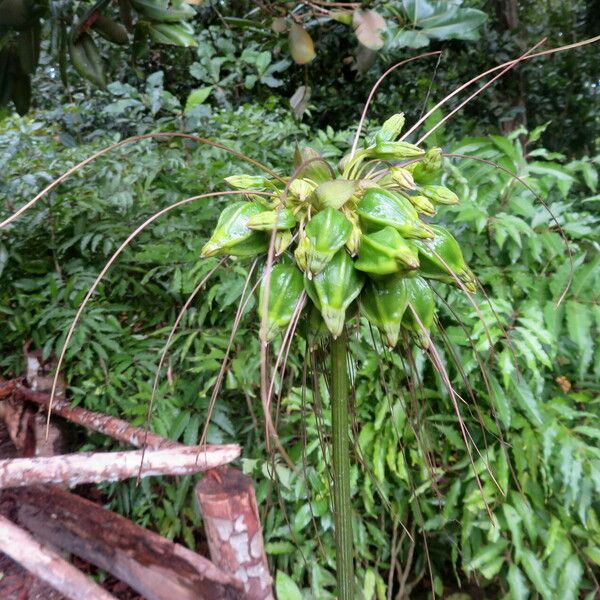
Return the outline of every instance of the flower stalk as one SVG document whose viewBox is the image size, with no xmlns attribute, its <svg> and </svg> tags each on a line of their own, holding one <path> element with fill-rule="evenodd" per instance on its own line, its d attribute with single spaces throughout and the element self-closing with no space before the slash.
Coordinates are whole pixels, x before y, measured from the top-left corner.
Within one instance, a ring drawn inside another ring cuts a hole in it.
<svg viewBox="0 0 600 600">
<path fill-rule="evenodd" d="M 353 556 L 352 511 L 350 489 L 350 466 L 349 437 L 350 427 L 348 406 L 349 384 L 347 365 L 348 341 L 345 329 L 341 335 L 331 341 L 331 394 L 332 428 L 334 517 L 336 552 L 337 594 L 338 600 L 352 600 L 354 596 L 354 571 Z"/>
</svg>

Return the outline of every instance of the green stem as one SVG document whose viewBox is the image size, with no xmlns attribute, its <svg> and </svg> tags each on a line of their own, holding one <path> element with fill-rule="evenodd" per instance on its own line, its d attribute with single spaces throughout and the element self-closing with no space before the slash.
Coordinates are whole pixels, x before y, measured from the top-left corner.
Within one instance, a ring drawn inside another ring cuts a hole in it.
<svg viewBox="0 0 600 600">
<path fill-rule="evenodd" d="M 354 570 L 353 559 L 352 514 L 350 491 L 349 419 L 348 408 L 349 384 L 347 366 L 348 342 L 345 330 L 337 339 L 331 339 L 331 383 L 332 433 L 334 483 L 333 484 L 337 582 L 338 590 L 337 600 L 354 600 Z"/>
</svg>

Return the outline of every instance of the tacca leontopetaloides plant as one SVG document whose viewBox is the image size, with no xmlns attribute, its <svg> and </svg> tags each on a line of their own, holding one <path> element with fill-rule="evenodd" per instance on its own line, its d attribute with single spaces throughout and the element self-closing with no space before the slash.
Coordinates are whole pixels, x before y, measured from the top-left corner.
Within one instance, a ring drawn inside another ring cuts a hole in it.
<svg viewBox="0 0 600 600">
<path fill-rule="evenodd" d="M 428 223 L 439 204 L 456 204 L 459 198 L 448 188 L 433 184 L 443 163 L 441 148 L 426 150 L 398 139 L 404 124 L 404 114 L 391 116 L 374 135 L 367 138 L 364 147 L 343 157 L 337 165 L 330 165 L 311 148 L 296 149 L 294 174 L 286 180 L 249 175 L 234 175 L 225 180 L 234 188 L 244 190 L 245 199 L 231 203 L 222 211 L 214 232 L 202 250 L 202 256 L 263 257 L 258 306 L 263 325 L 264 343 L 283 332 L 305 312 L 314 332 L 330 335 L 332 424 L 333 485 L 338 595 L 341 600 L 354 598 L 353 552 L 351 521 L 347 352 L 346 323 L 360 314 L 379 330 L 385 345 L 394 349 L 403 330 L 422 348 L 430 347 L 429 329 L 434 321 L 434 297 L 427 278 L 455 285 L 470 293 L 475 291 L 475 278 L 464 260 L 459 244 L 446 228 Z"/>
<path fill-rule="evenodd" d="M 230 202 L 221 215 L 213 234 L 202 250 L 202 256 L 253 258 L 259 262 L 258 289 L 261 324 L 261 393 L 267 428 L 267 443 L 274 432 L 267 404 L 272 390 L 266 374 L 266 347 L 281 330 L 288 347 L 299 318 L 305 315 L 312 333 L 329 336 L 334 520 L 336 543 L 337 595 L 340 600 L 354 599 L 353 549 L 351 523 L 350 487 L 348 347 L 346 325 L 362 314 L 381 333 L 384 344 L 393 349 L 401 337 L 410 336 L 418 346 L 428 350 L 455 402 L 457 402 L 429 333 L 435 314 L 434 300 L 427 279 L 457 285 L 463 292 L 475 292 L 476 280 L 463 258 L 459 244 L 447 229 L 429 222 L 439 204 L 456 204 L 459 198 L 450 190 L 434 183 L 443 162 L 440 148 L 425 150 L 419 146 L 443 121 L 411 145 L 404 140 L 432 114 L 458 93 L 491 72 L 502 71 L 455 108 L 444 121 L 519 61 L 598 41 L 594 38 L 571 45 L 523 56 L 486 71 L 449 94 L 398 139 L 405 121 L 402 113 L 393 116 L 358 149 L 358 132 L 351 152 L 335 165 L 328 164 L 316 151 L 306 148 L 296 151 L 294 172 L 286 179 L 255 160 L 217 142 L 189 134 L 163 132 L 140 135 L 120 141 L 100 151 L 65 172 L 0 224 L 0 229 L 6 227 L 68 177 L 96 159 L 121 146 L 144 139 L 170 140 L 179 137 L 221 149 L 259 168 L 270 176 L 238 175 L 226 178 L 233 191 L 207 193 L 180 200 L 158 211 L 136 228 L 112 255 L 84 297 L 67 332 L 57 365 L 51 396 L 52 400 L 66 351 L 78 321 L 106 272 L 133 239 L 160 217 L 185 204 L 213 197 L 243 195 L 246 200 Z M 406 62 L 434 54 L 429 53 L 395 64 L 375 83 L 365 107 L 359 130 L 374 92 L 389 73 Z M 158 378 L 171 337 L 166 343 L 155 379 L 150 412 Z M 219 376 L 210 404 L 214 406 L 223 372 Z M 469 444 L 461 421 L 461 430 L 468 450 Z M 483 160 L 498 169 L 502 166 Z M 457 154 L 461 158 L 482 159 Z M 241 306 L 234 328 L 243 311 Z"/>
</svg>

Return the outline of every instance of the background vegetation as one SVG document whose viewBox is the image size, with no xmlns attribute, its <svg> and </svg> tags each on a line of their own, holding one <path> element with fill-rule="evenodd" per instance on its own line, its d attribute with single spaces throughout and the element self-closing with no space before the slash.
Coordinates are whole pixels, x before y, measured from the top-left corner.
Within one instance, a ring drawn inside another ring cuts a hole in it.
<svg viewBox="0 0 600 600">
<path fill-rule="evenodd" d="M 478 311 L 460 294 L 441 287 L 437 345 L 461 401 L 460 411 L 470 433 L 484 494 L 478 488 L 450 399 L 439 376 L 418 349 L 411 357 L 386 353 L 364 323 L 351 341 L 355 361 L 353 513 L 359 580 L 365 598 L 423 597 L 541 599 L 595 598 L 600 558 L 599 343 L 600 141 L 598 45 L 528 62 L 481 96 L 428 140 L 447 151 L 489 159 L 518 174 L 547 203 L 568 237 L 574 270 L 555 222 L 526 188 L 502 170 L 472 160 L 448 159 L 444 179 L 461 197 L 461 205 L 445 209 L 440 219 L 459 239 L 488 296 L 477 294 Z M 68 89 L 61 85 L 51 38 L 52 19 L 43 20 L 42 58 L 32 82 L 32 111 L 20 118 L 8 104 L 0 122 L 0 217 L 8 215 L 50 181 L 88 155 L 128 135 L 157 131 L 188 131 L 216 139 L 284 173 L 289 172 L 296 143 L 307 143 L 332 160 L 346 150 L 369 87 L 390 64 L 426 49 L 443 49 L 442 59 L 416 60 L 390 77 L 376 96 L 370 123 L 403 109 L 410 124 L 426 107 L 480 71 L 517 55 L 546 35 L 548 48 L 594 35 L 594 2 L 430 2 L 436 10 L 471 9 L 455 18 L 453 34 L 430 38 L 416 20 L 407 23 L 411 2 L 366 2 L 390 23 L 382 47 L 365 55 L 348 25 L 313 15 L 305 3 L 204 2 L 193 19 L 196 47 L 184 48 L 151 44 L 134 55 L 129 47 L 102 46 L 110 83 L 100 91 L 67 66 Z M 253 170 L 219 150 L 191 143 L 147 140 L 120 148 L 74 176 L 0 234 L 0 373 L 22 373 L 24 343 L 57 353 L 76 309 L 104 262 L 132 229 L 153 212 L 181 198 L 223 188 L 223 177 Z M 266 452 L 260 417 L 257 329 L 251 301 L 236 338 L 230 369 L 208 432 L 210 442 L 238 441 L 245 447 L 241 466 L 256 480 L 269 554 L 282 599 L 334 597 L 332 517 L 329 508 L 329 462 L 321 443 L 329 419 L 327 381 L 318 368 L 324 358 L 299 335 L 280 394 L 279 433 L 298 468 L 295 472 Z M 215 262 L 198 259 L 223 200 L 195 202 L 169 214 L 140 236 L 113 267 L 80 324 L 67 356 L 66 373 L 73 402 L 143 424 L 161 347 L 184 300 Z M 186 315 L 169 356 L 152 424 L 158 433 L 190 444 L 198 438 L 248 270 L 244 261 L 233 261 L 218 271 Z M 113 508 L 194 548 L 201 522 L 191 498 L 192 479 L 111 486 L 105 491 Z M 290 59 L 287 38 L 270 27 L 282 15 L 295 15 L 315 41 L 316 58 L 301 67 Z M 106 439 L 93 435 L 81 440 L 83 448 L 106 446 Z M 317 375 L 303 386 L 306 357 L 317 367 Z M 573 274 L 572 284 L 561 306 L 555 304 Z M 303 102 L 289 101 L 303 85 Z"/>
</svg>

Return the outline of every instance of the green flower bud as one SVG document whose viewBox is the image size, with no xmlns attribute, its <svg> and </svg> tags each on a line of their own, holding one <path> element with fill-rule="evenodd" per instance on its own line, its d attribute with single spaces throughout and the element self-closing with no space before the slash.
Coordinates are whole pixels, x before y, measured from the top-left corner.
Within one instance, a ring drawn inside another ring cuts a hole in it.
<svg viewBox="0 0 600 600">
<path fill-rule="evenodd" d="M 296 222 L 293 212 L 286 208 L 278 208 L 278 209 L 262 212 L 252 216 L 247 222 L 246 226 L 251 229 L 258 231 L 271 231 L 275 229 L 279 231 L 291 229 L 295 226 Z"/>
<path fill-rule="evenodd" d="M 369 155 L 381 158 L 399 160 L 418 157 L 424 155 L 424 150 L 415 145 L 404 142 L 382 141 L 378 140 L 376 143 L 375 148 L 369 150 Z"/>
<path fill-rule="evenodd" d="M 400 167 L 390 167 L 390 174 L 394 182 L 399 186 L 406 189 L 414 190 L 416 186 L 413 177 L 411 173 L 408 169 Z"/>
<path fill-rule="evenodd" d="M 304 287 L 302 274 L 291 261 L 283 261 L 273 266 L 269 280 L 268 307 L 266 311 L 267 327 L 267 338 L 271 340 L 280 331 L 289 325 L 303 293 Z M 258 307 L 259 315 L 262 319 L 265 314 L 266 279 L 263 275 L 259 291 L 259 300 Z"/>
<path fill-rule="evenodd" d="M 408 293 L 405 279 L 401 276 L 393 276 L 378 279 L 367 283 L 360 296 L 361 310 L 370 323 L 380 330 L 384 343 L 392 349 L 397 343 L 403 316 L 408 304 Z"/>
<path fill-rule="evenodd" d="M 317 197 L 320 208 L 326 207 L 330 207 L 335 209 L 340 208 L 353 196 L 357 189 L 357 185 L 356 181 L 340 179 L 336 179 L 321 184 L 316 188 L 315 193 Z"/>
<path fill-rule="evenodd" d="M 360 227 L 357 215 L 352 211 L 348 211 L 344 213 L 346 217 L 350 222 L 352 226 L 352 231 L 346 243 L 346 247 L 348 250 L 351 256 L 355 256 L 359 252 L 362 235 L 362 231 Z"/>
<path fill-rule="evenodd" d="M 275 255 L 278 256 L 284 253 L 289 247 L 293 240 L 293 233 L 289 230 L 282 231 L 278 231 L 275 236 L 275 242 L 274 247 Z"/>
<path fill-rule="evenodd" d="M 441 148 L 432 148 L 426 152 L 422 160 L 417 163 L 408 166 L 407 168 L 410 169 L 416 182 L 420 184 L 427 184 L 432 182 L 436 177 L 442 166 L 442 152 Z"/>
<path fill-rule="evenodd" d="M 458 196 L 452 191 L 444 186 L 436 185 L 425 185 L 420 188 L 421 193 L 433 202 L 440 204 L 452 205 L 460 203 L 459 202 Z"/>
<path fill-rule="evenodd" d="M 416 248 L 405 241 L 393 227 L 385 227 L 384 229 L 368 235 L 363 235 L 358 258 L 354 263 L 355 269 L 376 275 L 386 275 L 419 267 Z"/>
<path fill-rule="evenodd" d="M 403 113 L 399 113 L 392 116 L 384 122 L 382 126 L 376 134 L 376 143 L 394 141 L 398 136 L 400 134 L 405 123 L 405 118 Z"/>
<path fill-rule="evenodd" d="M 257 202 L 241 202 L 231 203 L 222 211 L 215 229 L 211 237 L 202 249 L 201 256 L 206 257 L 227 255 L 245 257 L 259 254 L 268 248 L 268 239 L 264 234 L 253 231 L 246 226 L 248 221 L 252 216 L 268 210 Z"/>
<path fill-rule="evenodd" d="M 315 186 L 309 182 L 303 179 L 295 179 L 290 183 L 288 197 L 291 196 L 296 198 L 301 202 L 307 201 L 312 194 L 315 188 Z"/>
<path fill-rule="evenodd" d="M 419 220 L 418 214 L 408 200 L 390 191 L 379 188 L 373 188 L 366 191 L 357 207 L 357 212 L 365 228 L 372 230 L 388 226 L 394 227 L 404 238 L 423 238 L 434 237 L 430 227 Z"/>
<path fill-rule="evenodd" d="M 311 247 L 311 240 L 303 234 L 300 238 L 296 248 L 294 254 L 295 259 L 298 266 L 302 271 L 307 272 L 307 259 L 308 253 Z"/>
<path fill-rule="evenodd" d="M 437 211 L 435 207 L 428 198 L 422 195 L 417 193 L 418 194 L 403 194 L 405 198 L 409 201 L 418 212 L 426 215 L 431 216 L 435 215 Z"/>
<path fill-rule="evenodd" d="M 224 179 L 231 187 L 238 189 L 244 189 L 263 190 L 267 185 L 267 180 L 261 176 L 244 175 L 239 175 L 227 177 Z"/>
<path fill-rule="evenodd" d="M 342 333 L 346 316 L 346 310 L 352 302 L 360 293 L 363 283 L 363 278 L 354 268 L 353 262 L 345 250 L 340 249 L 322 271 L 311 280 L 305 276 L 304 282 L 305 288 L 310 298 L 320 311 L 323 318 L 332 336 L 336 338 Z"/>
<path fill-rule="evenodd" d="M 411 332 L 416 342 L 421 348 L 426 349 L 429 347 L 428 332 L 432 325 L 434 320 L 435 310 L 435 305 L 432 291 L 426 282 L 420 277 L 408 278 L 404 280 L 407 294 L 407 308 L 403 314 L 402 323 L 402 327 Z M 413 310 L 417 314 L 418 320 L 414 315 Z"/>
<path fill-rule="evenodd" d="M 335 20 L 345 25 L 352 25 L 353 17 L 352 12 L 332 11 L 330 13 L 330 17 Z"/>
</svg>

